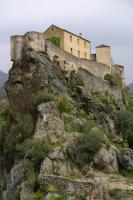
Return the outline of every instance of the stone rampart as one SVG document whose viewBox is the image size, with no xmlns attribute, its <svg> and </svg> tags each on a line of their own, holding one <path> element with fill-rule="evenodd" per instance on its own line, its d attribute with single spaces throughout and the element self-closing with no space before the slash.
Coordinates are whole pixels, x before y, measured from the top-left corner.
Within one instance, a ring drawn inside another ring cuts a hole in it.
<svg viewBox="0 0 133 200">
<path fill-rule="evenodd" d="M 16 61 L 21 61 L 22 57 L 23 51 L 28 50 L 32 50 L 36 51 L 45 52 L 45 42 L 44 35 L 43 33 L 35 32 L 30 32 L 26 33 L 23 37 L 22 35 L 11 36 L 11 61 L 15 62 Z"/>
<path fill-rule="evenodd" d="M 46 51 L 52 61 L 54 61 L 56 60 L 64 70 L 77 70 L 79 68 L 84 68 L 86 69 L 93 74 L 99 77 L 104 78 L 104 75 L 108 73 L 111 73 L 110 68 L 110 67 L 104 64 L 98 63 L 98 62 L 85 59 L 78 58 L 69 53 L 68 53 L 61 49 L 57 47 L 53 44 L 51 42 L 47 41 L 46 44 Z"/>
<path fill-rule="evenodd" d="M 76 181 L 60 176 L 48 175 L 50 176 L 41 176 L 39 180 L 40 185 L 45 186 L 53 185 L 57 190 L 61 190 L 63 189 L 67 191 L 68 193 L 72 193 L 78 191 L 83 191 L 92 192 L 95 188 L 94 180 L 91 180 L 91 178 L 88 182 Z"/>
<path fill-rule="evenodd" d="M 119 103 L 123 102 L 122 101 L 121 88 L 117 86 L 110 86 L 109 82 L 98 77 L 88 72 L 88 70 L 81 68 L 79 68 L 80 74 L 88 88 L 88 91 L 92 91 L 92 90 L 101 92 L 102 94 L 106 95 L 110 95 L 114 96 L 116 100 L 118 100 Z"/>
</svg>

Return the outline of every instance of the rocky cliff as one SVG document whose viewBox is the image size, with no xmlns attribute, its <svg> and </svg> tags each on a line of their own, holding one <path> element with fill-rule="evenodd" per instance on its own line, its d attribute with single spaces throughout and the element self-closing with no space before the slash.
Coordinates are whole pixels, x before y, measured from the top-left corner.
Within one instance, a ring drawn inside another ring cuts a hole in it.
<svg viewBox="0 0 133 200">
<path fill-rule="evenodd" d="M 58 199 L 81 199 L 96 200 L 122 199 L 124 194 L 126 199 L 131 199 L 133 194 L 124 192 L 126 189 L 131 190 L 133 187 L 132 183 L 126 185 L 126 179 L 120 179 L 118 174 L 120 168 L 124 169 L 133 170 L 133 150 L 126 148 L 121 150 L 113 144 L 113 138 L 116 143 L 119 139 L 116 134 L 114 120 L 116 111 L 125 110 L 124 105 L 123 98 L 120 87 L 112 87 L 104 80 L 95 76 L 85 69 L 79 68 L 76 72 L 63 70 L 60 65 L 60 62 L 52 61 L 48 56 L 46 48 L 41 39 L 43 35 L 39 33 L 27 33 L 23 38 L 16 38 L 20 40 L 14 43 L 12 55 L 13 65 L 9 73 L 9 78 L 5 85 L 6 90 L 12 112 L 11 111 L 5 124 L 1 128 L 1 134 L 4 141 L 1 147 L 1 156 L 2 170 L 1 180 L 3 199 L 6 200 L 12 199 L 29 200 L 45 199 L 49 200 Z M 120 183 L 123 190 L 117 190 Z M 116 176 L 115 181 L 112 176 Z M 117 192 L 119 197 L 115 197 Z"/>
</svg>

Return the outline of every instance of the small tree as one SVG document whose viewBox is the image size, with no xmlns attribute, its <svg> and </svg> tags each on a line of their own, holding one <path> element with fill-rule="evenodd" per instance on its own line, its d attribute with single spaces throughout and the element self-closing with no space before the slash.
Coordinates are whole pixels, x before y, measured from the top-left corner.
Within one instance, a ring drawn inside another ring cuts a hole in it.
<svg viewBox="0 0 133 200">
<path fill-rule="evenodd" d="M 60 37 L 52 36 L 48 38 L 48 40 L 58 47 L 60 47 Z"/>
</svg>

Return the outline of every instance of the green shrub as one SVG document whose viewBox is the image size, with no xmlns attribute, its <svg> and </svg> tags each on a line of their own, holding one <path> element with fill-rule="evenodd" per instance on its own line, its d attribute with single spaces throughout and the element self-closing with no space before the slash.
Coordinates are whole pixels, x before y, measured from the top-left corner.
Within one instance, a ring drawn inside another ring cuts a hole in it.
<svg viewBox="0 0 133 200">
<path fill-rule="evenodd" d="M 117 132 L 122 134 L 124 140 L 126 140 L 128 135 L 128 133 L 132 133 L 133 131 L 133 113 L 132 113 L 128 111 L 123 111 L 125 112 L 121 112 L 117 113 L 115 120 L 115 125 Z"/>
<path fill-rule="evenodd" d="M 49 143 L 46 139 L 42 138 L 30 138 L 32 139 L 28 139 L 23 142 L 25 143 L 19 144 L 16 146 L 17 149 L 20 153 L 21 157 L 26 158 L 27 158 L 32 161 L 33 164 L 35 168 L 36 169 L 38 170 L 41 163 L 43 161 L 46 156 L 50 151 L 53 146 L 53 145 Z"/>
<path fill-rule="evenodd" d="M 80 126 L 79 122 L 74 121 L 71 117 L 64 117 L 65 130 L 69 132 L 81 132 L 81 124 Z"/>
<path fill-rule="evenodd" d="M 60 96 L 57 101 L 57 108 L 59 109 L 60 113 L 64 113 L 63 112 L 67 113 L 71 113 L 72 111 L 72 107 L 65 96 Z"/>
<path fill-rule="evenodd" d="M 58 47 L 60 47 L 60 37 L 52 36 L 48 38 L 48 40 Z"/>
<path fill-rule="evenodd" d="M 84 162 L 85 163 L 89 163 L 92 162 L 92 161 L 94 157 L 100 149 L 105 141 L 103 134 L 103 133 L 100 129 L 96 128 L 92 128 L 91 130 L 87 129 L 86 134 L 82 134 L 78 139 L 76 142 L 75 147 L 76 145 L 76 150 L 77 154 L 76 161 L 77 164 L 82 166 Z"/>
<path fill-rule="evenodd" d="M 19 133 L 20 132 L 22 135 L 22 140 L 26 139 L 27 138 L 31 137 L 32 133 L 33 135 L 34 127 L 34 122 L 32 116 L 30 114 L 26 114 L 22 117 L 24 118 L 20 121 L 18 123 L 16 126 L 16 127 Z"/>
<path fill-rule="evenodd" d="M 28 198 L 26 199 L 29 200 L 44 200 L 44 193 L 43 195 L 42 191 L 39 190 L 35 193 L 30 194 Z"/>
<path fill-rule="evenodd" d="M 10 124 L 11 117 L 12 111 L 10 107 L 8 106 L 4 108 L 0 113 L 0 125 L 5 125 Z"/>
<path fill-rule="evenodd" d="M 127 140 L 129 147 L 129 148 L 133 149 L 133 130 L 131 131 L 129 131 L 127 135 Z"/>
<path fill-rule="evenodd" d="M 133 99 L 131 98 L 127 100 L 126 105 L 127 110 L 131 111 L 132 113 L 133 111 Z"/>
<path fill-rule="evenodd" d="M 39 94 L 36 98 L 36 104 L 38 105 L 42 103 L 47 103 L 45 102 L 53 101 L 54 100 L 54 96 L 53 93 L 47 92 L 43 92 Z"/>
<path fill-rule="evenodd" d="M 119 84 L 118 79 L 119 78 L 112 74 L 106 74 L 104 77 L 105 80 L 109 81 L 111 86 L 118 86 Z"/>
<path fill-rule="evenodd" d="M 93 127 L 93 125 L 89 124 L 84 124 L 83 129 L 82 127 L 82 132 L 86 134 L 89 134 L 91 130 Z"/>
</svg>

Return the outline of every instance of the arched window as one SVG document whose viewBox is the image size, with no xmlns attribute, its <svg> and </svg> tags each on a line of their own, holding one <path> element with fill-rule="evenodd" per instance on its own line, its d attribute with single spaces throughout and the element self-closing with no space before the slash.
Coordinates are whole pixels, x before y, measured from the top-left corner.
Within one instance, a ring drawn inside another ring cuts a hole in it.
<svg viewBox="0 0 133 200">
<path fill-rule="evenodd" d="M 77 44 L 79 45 L 79 37 L 77 40 Z"/>
<path fill-rule="evenodd" d="M 72 43 L 72 35 L 70 35 L 70 40 Z"/>
<path fill-rule="evenodd" d="M 73 54 L 73 49 L 71 47 L 71 54 Z"/>
<path fill-rule="evenodd" d="M 84 42 L 84 46 L 86 49 L 86 42 Z"/>
<path fill-rule="evenodd" d="M 78 49 L 78 57 L 80 57 L 80 51 Z"/>
</svg>

